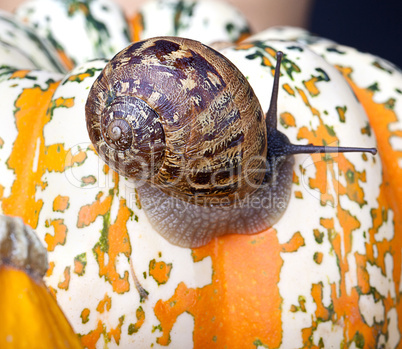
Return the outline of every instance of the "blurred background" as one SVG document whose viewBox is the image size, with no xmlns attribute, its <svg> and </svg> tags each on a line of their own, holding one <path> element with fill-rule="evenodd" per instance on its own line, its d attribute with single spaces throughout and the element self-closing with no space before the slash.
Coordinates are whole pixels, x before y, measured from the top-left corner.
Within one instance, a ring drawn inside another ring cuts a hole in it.
<svg viewBox="0 0 402 349">
<path fill-rule="evenodd" d="M 372 53 L 388 60 L 402 68 L 402 0 L 367 0 L 363 1 L 345 0 L 315 0 L 311 9 L 310 17 L 307 28 L 321 36 L 329 38 L 339 43 L 357 48 L 362 51 Z"/>
<path fill-rule="evenodd" d="M 402 68 L 402 0 L 367 0 L 363 1 L 343 0 L 238 0 L 226 0 L 238 7 L 248 19 L 253 30 L 257 32 L 270 26 L 281 25 L 299 26 L 308 29 L 317 35 L 331 39 L 341 44 L 352 46 L 362 51 L 375 54 L 390 61 Z M 133 14 L 136 10 L 145 0 L 114 0 L 122 5 L 127 14 Z M 0 8 L 11 11 L 24 0 L 0 0 Z"/>
</svg>

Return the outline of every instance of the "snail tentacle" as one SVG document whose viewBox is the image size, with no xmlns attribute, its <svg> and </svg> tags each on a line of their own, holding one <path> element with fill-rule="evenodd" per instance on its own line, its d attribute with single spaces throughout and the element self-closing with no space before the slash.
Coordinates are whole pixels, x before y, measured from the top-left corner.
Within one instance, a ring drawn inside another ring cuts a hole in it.
<svg viewBox="0 0 402 349">
<path fill-rule="evenodd" d="M 289 141 L 288 137 L 277 129 L 277 104 L 279 88 L 280 68 L 284 52 L 278 51 L 276 55 L 277 60 L 274 77 L 274 81 L 269 109 L 266 114 L 267 142 L 268 143 L 267 158 L 267 166 L 268 176 L 273 178 L 276 174 L 280 172 L 283 161 L 287 158 L 293 155 L 298 154 L 329 153 L 352 152 L 369 152 L 374 155 L 377 153 L 377 149 L 373 148 L 349 147 L 319 146 L 310 144 L 306 145 L 293 144 Z"/>
</svg>

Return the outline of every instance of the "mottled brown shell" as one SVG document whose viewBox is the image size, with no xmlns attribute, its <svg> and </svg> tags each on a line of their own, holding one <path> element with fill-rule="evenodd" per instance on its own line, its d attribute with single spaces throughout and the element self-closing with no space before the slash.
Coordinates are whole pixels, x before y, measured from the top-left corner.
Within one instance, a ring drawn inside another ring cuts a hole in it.
<svg viewBox="0 0 402 349">
<path fill-rule="evenodd" d="M 256 190 L 263 181 L 267 146 L 264 114 L 252 89 L 246 79 L 229 60 L 216 51 L 196 41 L 173 37 L 159 37 L 133 44 L 122 51 L 109 62 L 91 89 L 86 107 L 87 126 L 91 140 L 99 154 L 111 167 L 124 176 L 146 181 L 168 194 L 196 204 L 214 204 L 217 198 L 226 198 L 229 205 Z"/>
</svg>

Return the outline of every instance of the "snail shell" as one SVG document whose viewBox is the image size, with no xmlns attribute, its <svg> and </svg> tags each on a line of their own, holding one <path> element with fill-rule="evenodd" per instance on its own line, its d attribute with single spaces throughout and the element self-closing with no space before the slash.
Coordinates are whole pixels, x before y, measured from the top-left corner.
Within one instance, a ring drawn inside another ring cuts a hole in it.
<svg viewBox="0 0 402 349">
<path fill-rule="evenodd" d="M 226 58 L 216 51 L 196 41 L 174 37 L 158 37 L 132 44 L 114 57 L 106 66 L 91 88 L 86 106 L 87 126 L 90 138 L 97 152 L 108 165 L 120 174 L 136 181 L 142 205 L 156 230 L 174 244 L 189 247 L 201 246 L 216 236 L 231 233 L 250 234 L 259 232 L 271 226 L 282 214 L 289 200 L 293 159 L 289 157 L 279 165 L 284 169 L 272 179 L 267 173 L 267 129 L 263 111 L 250 85 L 240 71 Z"/>
</svg>

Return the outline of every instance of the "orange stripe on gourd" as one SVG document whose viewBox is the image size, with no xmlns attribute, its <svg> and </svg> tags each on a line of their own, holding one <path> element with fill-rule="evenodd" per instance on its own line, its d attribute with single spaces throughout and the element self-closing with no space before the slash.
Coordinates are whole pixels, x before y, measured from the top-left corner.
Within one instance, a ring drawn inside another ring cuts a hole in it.
<svg viewBox="0 0 402 349">
<path fill-rule="evenodd" d="M 48 88 L 44 90 L 37 86 L 24 90 L 15 102 L 16 110 L 14 114 L 18 135 L 14 143 L 12 152 L 7 162 L 8 167 L 14 170 L 15 180 L 11 188 L 11 196 L 3 198 L 2 207 L 4 213 L 14 216 L 20 216 L 24 222 L 35 228 L 38 224 L 39 214 L 43 205 L 43 201 L 34 199 L 38 187 L 43 190 L 47 185 L 42 178 L 45 171 L 63 172 L 67 165 L 73 165 L 75 158 L 71 157 L 71 162 L 66 164 L 66 160 L 70 151 L 64 149 L 63 144 L 54 144 L 46 147 L 43 132 L 43 128 L 50 120 L 53 109 L 59 107 L 72 107 L 74 103 L 73 99 L 59 99 L 51 104 L 51 99 L 59 83 L 50 81 Z"/>
<path fill-rule="evenodd" d="M 395 283 L 395 289 L 397 295 L 399 291 L 401 281 L 402 255 L 402 241 L 399 237 L 398 233 L 402 231 L 402 170 L 398 163 L 398 159 L 402 159 L 402 152 L 393 148 L 390 141 L 392 137 L 402 137 L 402 131 L 392 131 L 389 126 L 393 123 L 400 122 L 395 112 L 391 109 L 387 108 L 386 103 L 378 103 L 374 101 L 374 92 L 368 88 L 360 87 L 353 81 L 352 74 L 353 68 L 335 66 L 342 74 L 353 90 L 365 110 L 372 128 L 376 136 L 378 143 L 378 151 L 380 155 L 383 167 L 383 183 L 381 187 L 381 194 L 377 200 L 379 204 L 378 209 L 372 211 L 373 223 L 373 227 L 370 231 L 370 241 L 379 248 L 379 254 L 382 258 L 386 253 L 390 253 L 393 258 L 393 279 Z M 389 209 L 391 207 L 394 214 L 393 218 L 395 235 L 389 243 L 385 240 L 380 244 L 375 241 L 374 235 L 383 223 L 383 212 Z M 370 263 L 374 262 L 384 270 L 385 266 L 379 257 L 375 258 L 373 248 L 367 245 L 367 256 Z M 393 305 L 397 308 L 398 314 L 402 311 L 402 306 L 401 297 L 397 297 L 397 302 Z M 402 332 L 402 322 L 399 320 L 398 325 L 399 331 Z"/>
<path fill-rule="evenodd" d="M 196 262 L 208 256 L 212 258 L 213 274 L 212 283 L 201 288 L 193 289 L 188 287 L 183 283 L 179 284 L 173 296 L 166 301 L 160 300 L 156 303 L 154 311 L 161 324 L 163 334 L 156 341 L 162 345 L 168 345 L 170 341 L 170 332 L 178 316 L 184 312 L 188 312 L 194 316 L 194 348 L 230 347 L 235 343 L 240 343 L 251 346 L 257 338 L 268 347 L 278 347 L 282 339 L 281 305 L 282 301 L 278 286 L 283 261 L 279 253 L 294 252 L 305 243 L 299 232 L 295 234 L 289 242 L 282 245 L 278 241 L 276 233 L 272 228 L 257 236 L 230 235 L 214 240 L 206 246 L 193 250 L 193 257 Z M 243 259 L 246 254 L 249 258 Z"/>
</svg>

